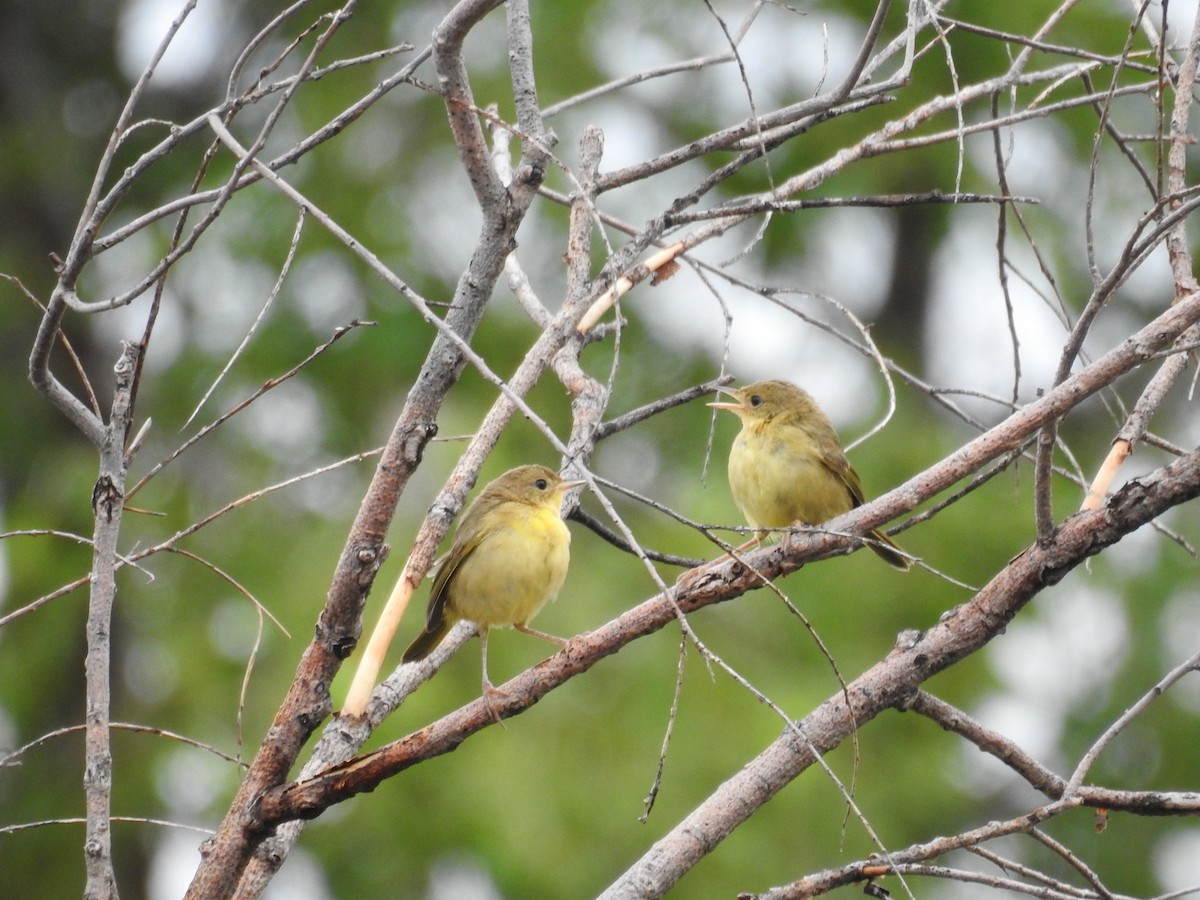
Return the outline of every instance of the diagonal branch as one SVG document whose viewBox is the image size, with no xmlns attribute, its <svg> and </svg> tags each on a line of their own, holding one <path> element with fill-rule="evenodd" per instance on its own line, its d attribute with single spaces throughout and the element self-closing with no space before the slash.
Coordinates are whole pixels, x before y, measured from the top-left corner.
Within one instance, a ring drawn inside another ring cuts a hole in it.
<svg viewBox="0 0 1200 900">
<path fill-rule="evenodd" d="M 600 896 L 607 898 L 660 897 L 763 803 L 805 771 L 815 760 L 811 747 L 826 753 L 885 709 L 905 707 L 920 683 L 986 645 L 1040 590 L 1057 583 L 1079 564 L 1172 507 L 1200 496 L 1200 454 L 1198 450 L 1141 480 L 1126 486 L 1106 509 L 1077 514 L 1064 522 L 1044 541 L 1035 542 L 1003 569 L 973 599 L 946 616 L 934 628 L 907 641 L 905 634 L 893 652 L 796 724 L 714 792 L 659 841 Z M 1081 802 L 1076 794 L 1064 801 L 1073 805 Z"/>
<path fill-rule="evenodd" d="M 433 39 L 434 58 L 453 135 L 479 205 L 485 212 L 503 209 L 508 201 L 508 192 L 491 163 L 483 128 L 478 117 L 463 56 L 463 44 L 471 28 L 486 15 L 500 5 L 501 0 L 461 0 L 436 28 Z"/>
<path fill-rule="evenodd" d="M 1116 375 L 1151 357 L 1200 314 L 1200 293 L 1172 309 L 1097 362 L 904 485 L 830 523 L 828 531 L 793 535 L 785 543 L 745 556 L 747 567 L 737 560 L 721 560 L 695 572 L 669 592 L 651 598 L 603 627 L 574 639 L 566 649 L 505 685 L 506 696 L 491 706 L 501 718 L 519 714 L 550 691 L 638 637 L 656 631 L 675 619 L 677 614 L 735 598 L 768 580 L 796 570 L 806 562 L 850 549 L 856 542 L 852 532 L 879 526 L 891 516 L 905 512 L 1022 443 L 1032 433 L 1111 381 Z M 285 786 L 263 797 L 259 809 L 264 823 L 317 814 L 329 804 L 377 786 L 378 782 L 426 757 L 450 751 L 474 732 L 492 723 L 492 712 L 482 699 L 404 739 L 301 784 Z M 1160 505 L 1134 505 L 1117 516 L 1109 509 L 1086 515 L 1098 538 L 1084 547 L 1076 517 L 1063 526 L 1076 543 L 1067 546 L 1059 535 L 1053 543 L 1060 556 L 1051 558 L 1035 547 L 1021 555 L 996 579 L 999 584 L 1015 581 L 1031 594 L 1057 581 L 1073 566 L 1174 503 L 1184 502 L 1187 488 L 1200 491 L 1200 459 L 1194 452 L 1160 474 L 1170 487 Z M 979 642 L 960 646 L 961 656 L 978 648 L 996 632 L 981 635 L 977 626 L 971 632 Z M 1034 569 L 1023 560 L 1036 550 Z M 1140 492 L 1129 485 L 1119 497 Z M 957 660 L 947 655 L 943 667 Z M 994 623 L 1001 628 L 1007 618 Z"/>
<path fill-rule="evenodd" d="M 466 0 L 453 9 L 435 34 L 435 55 L 447 81 L 446 104 L 471 180 L 484 186 L 478 193 L 484 217 L 478 244 L 457 285 L 454 299 L 390 438 L 344 548 L 313 640 L 304 654 L 296 676 L 255 759 L 186 894 L 192 900 L 231 896 L 250 857 L 264 836 L 255 811 L 261 794 L 283 781 L 311 733 L 331 711 L 329 687 L 343 660 L 355 650 L 361 630 L 363 605 L 386 551 L 382 542 L 408 478 L 420 463 L 424 446 L 437 430 L 434 423 L 438 407 L 466 365 L 465 344 L 469 342 L 515 241 L 515 233 L 536 191 L 529 189 L 517 203 L 501 185 L 502 196 L 487 188 L 492 170 L 486 151 L 481 162 L 474 158 L 474 130 L 482 131 L 469 107 L 459 106 L 471 99 L 460 51 L 470 23 L 495 7 L 497 0 L 482 3 Z M 454 510 L 438 521 L 443 534 Z M 210 117 L 210 125 L 221 134 L 221 125 Z M 457 485 L 464 494 L 468 482 L 465 478 Z M 406 296 L 419 302 L 414 292 L 404 289 Z M 536 170 L 528 177 L 535 182 L 541 177 Z"/>
</svg>

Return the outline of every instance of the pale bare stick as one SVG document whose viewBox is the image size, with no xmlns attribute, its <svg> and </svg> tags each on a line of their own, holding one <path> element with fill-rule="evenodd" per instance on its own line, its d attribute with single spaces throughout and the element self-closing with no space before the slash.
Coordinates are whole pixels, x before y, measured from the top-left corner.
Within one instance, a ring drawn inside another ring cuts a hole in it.
<svg viewBox="0 0 1200 900">
<path fill-rule="evenodd" d="M 1081 506 L 1081 510 L 1093 510 L 1100 507 L 1108 494 L 1109 488 L 1117 472 L 1132 452 L 1132 442 L 1123 438 L 1117 438 L 1113 443 L 1109 452 L 1098 471 L 1090 486 L 1087 494 Z"/>
<path fill-rule="evenodd" d="M 584 314 L 577 327 L 578 333 L 586 334 L 614 304 L 617 300 L 631 289 L 635 282 L 626 275 L 621 275 L 612 287 L 601 295 Z M 678 242 L 660 251 L 648 259 L 643 265 L 651 272 L 658 272 L 660 268 L 672 261 L 685 247 L 684 242 Z"/>
<path fill-rule="evenodd" d="M 1169 389 L 1186 367 L 1189 356 L 1178 352 L 1167 360 L 1144 390 L 1133 411 L 1115 440 L 1090 487 L 1081 508 L 1085 510 L 1096 509 L 1102 504 L 1119 469 L 1132 452 L 1134 444 L 1144 436 L 1150 417 L 1158 408 Z M 1200 16 L 1194 22 L 1186 56 L 1179 70 L 1179 84 L 1171 121 L 1171 142 L 1169 152 L 1168 189 L 1173 192 L 1187 186 L 1185 159 L 1185 149 L 1191 138 L 1187 126 L 1192 100 L 1191 86 L 1195 83 L 1200 55 Z M 1172 224 L 1166 235 L 1166 244 L 1176 287 L 1177 298 L 1200 287 L 1193 274 L 1193 263 L 1184 222 L 1178 221 Z M 1193 344 L 1200 332 L 1194 325 L 1177 339 L 1176 346 Z M 1158 43 L 1152 27 L 1147 24 L 1152 43 Z"/>
<path fill-rule="evenodd" d="M 1178 378 L 1186 369 L 1190 355 L 1184 352 L 1176 352 L 1169 357 L 1147 385 L 1117 436 L 1090 486 L 1081 508 L 1087 510 L 1099 508 L 1109 493 L 1111 485 L 1119 469 L 1132 453 L 1135 444 L 1143 438 L 1147 430 L 1150 418 L 1155 413 Z M 1175 347 L 1189 346 L 1200 334 L 1200 329 L 1192 325 L 1176 342 Z"/>
<path fill-rule="evenodd" d="M 406 611 L 416 587 L 412 582 L 407 562 L 403 574 L 396 582 L 368 642 L 344 703 L 342 711 L 344 715 L 357 718 L 363 714 L 387 652 L 398 626 Z"/>
</svg>

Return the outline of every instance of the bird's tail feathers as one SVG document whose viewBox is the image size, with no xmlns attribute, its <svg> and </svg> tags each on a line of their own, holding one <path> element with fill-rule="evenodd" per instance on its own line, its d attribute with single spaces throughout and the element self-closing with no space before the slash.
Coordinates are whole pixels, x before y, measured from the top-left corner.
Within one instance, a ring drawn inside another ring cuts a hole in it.
<svg viewBox="0 0 1200 900">
<path fill-rule="evenodd" d="M 444 621 L 432 628 L 428 627 L 420 633 L 404 653 L 402 661 L 406 663 L 414 662 L 424 659 L 440 644 L 450 629 L 452 623 Z"/>
<path fill-rule="evenodd" d="M 892 567 L 905 572 L 911 568 L 912 560 L 907 556 L 903 552 L 895 542 L 879 531 L 874 531 L 869 534 L 870 539 L 868 545 L 872 551 Z"/>
</svg>

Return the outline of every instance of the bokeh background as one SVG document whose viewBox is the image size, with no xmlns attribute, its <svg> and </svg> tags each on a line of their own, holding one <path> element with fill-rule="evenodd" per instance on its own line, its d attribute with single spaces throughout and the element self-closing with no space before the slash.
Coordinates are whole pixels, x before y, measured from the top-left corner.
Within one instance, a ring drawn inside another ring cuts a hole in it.
<svg viewBox="0 0 1200 900">
<path fill-rule="evenodd" d="M 656 808 L 638 822 L 656 769 L 676 679 L 679 632 L 671 628 L 628 647 L 519 717 L 311 822 L 270 895 L 308 900 L 372 897 L 578 897 L 594 895 L 782 729 L 780 719 L 726 676 L 709 671 L 692 652 Z M 689 271 L 626 298 L 612 415 L 728 371 L 741 380 L 787 376 L 814 392 L 848 441 L 869 432 L 886 411 L 886 390 L 873 362 L 795 313 L 853 332 L 830 298 L 869 324 L 882 352 L 933 386 L 973 393 L 962 404 L 989 424 L 1004 417 L 1003 398 L 1028 400 L 1049 383 L 1066 331 L 1028 246 L 1013 245 L 1026 280 L 1012 279 L 1021 377 L 1017 380 L 995 253 L 995 206 L 820 209 L 774 220 L 759 243 L 744 229 L 701 255 L 716 263 L 751 249 L 733 268 L 749 280 L 792 287 L 783 308 L 752 292 L 704 284 Z M 434 331 L 314 223 L 306 225 L 291 273 L 244 355 L 186 425 L 272 291 L 295 229 L 295 207 L 266 186 L 242 193 L 170 278 L 139 401 L 138 422 L 154 418 L 133 473 L 135 480 L 192 434 L 355 319 L 373 320 L 163 469 L 130 503 L 157 514 L 126 517 L 123 547 L 149 546 L 244 494 L 383 444 Z M 225 580 L 183 555 L 162 554 L 122 574 L 114 628 L 114 719 L 192 738 L 236 758 L 252 757 L 302 652 L 373 463 L 366 459 L 271 494 L 216 521 L 181 546 L 221 567 L 279 619 L 277 628 Z M 1200 645 L 1196 559 L 1171 538 L 1145 528 L 1038 598 L 998 642 L 928 684 L 1064 774 L 1109 721 Z M 0 268 L 44 302 L 55 281 L 50 255 L 66 250 L 114 119 L 177 6 L 166 0 L 2 0 L 0 17 Z M 480 222 L 437 95 L 410 88 L 387 95 L 367 116 L 284 174 L 427 297 L 448 300 Z M 1022 461 L 899 540 L 935 568 L 899 575 L 864 553 L 811 565 L 782 583 L 850 678 L 886 653 L 901 629 L 928 627 L 1034 538 L 1031 465 Z M 996 762 L 912 715 L 886 714 L 828 759 L 890 847 L 1015 814 L 1040 803 Z M 179 897 L 240 777 L 236 762 L 155 732 L 116 733 L 114 813 L 177 824 L 117 823 L 113 833 L 120 888 L 126 897 Z M 28 384 L 24 370 L 39 313 L 13 282 L 0 282 L 0 532 L 43 529 L 89 536 L 96 453 Z M 538 88 L 547 107 L 614 77 L 726 49 L 720 26 L 702 3 L 534 2 Z M 83 889 L 82 825 L 57 821 L 82 816 L 82 734 L 53 736 L 0 771 L 0 897 L 60 899 Z M 863 856 L 873 848 L 829 781 L 813 770 L 766 806 L 679 885 L 678 897 L 730 896 Z M 561 158 L 571 163 L 584 125 L 605 130 L 607 170 L 645 159 L 745 115 L 746 92 L 733 65 L 648 82 L 553 117 Z M 1011 191 L 1041 200 L 1024 210 L 1070 315 L 1090 292 L 1083 215 L 1096 115 L 1078 110 L 1022 126 L 1011 143 Z M 84 588 L 0 627 L 0 752 L 83 721 Z M 739 524 L 724 481 L 724 455 L 736 429 L 697 401 L 602 443 L 593 469 L 702 522 Z M 837 691 L 837 680 L 806 630 L 771 593 L 760 592 L 696 615 L 691 624 L 709 646 L 793 717 Z M 874 3 L 770 5 L 741 48 L 759 109 L 806 97 L 846 69 Z M 220 101 L 233 57 L 276 10 L 245 3 L 201 1 L 155 77 L 138 117 L 185 121 Z M 1103 835 L 1082 810 L 1047 827 L 1102 871 L 1111 889 L 1143 896 L 1193 883 L 1200 830 L 1191 820 L 1114 818 Z M 1200 690 L 1187 681 L 1162 699 L 1101 758 L 1094 780 L 1129 789 L 1195 789 Z M 850 454 L 870 493 L 879 493 L 940 459 L 976 432 L 902 379 L 894 418 Z M 642 566 L 574 523 L 573 567 L 560 601 L 542 614 L 537 627 L 566 636 L 597 626 L 655 591 Z M 990 137 L 864 161 L 821 187 L 826 197 L 955 189 L 996 192 Z M 427 507 L 496 393 L 469 370 L 442 410 L 439 435 L 401 502 L 379 586 L 392 582 Z M 0 540 L 0 616 L 87 575 L 89 549 L 67 537 L 39 533 Z M 362 3 L 329 52 L 343 58 L 407 41 L 422 49 L 447 4 Z M 407 54 L 336 73 L 300 94 L 281 124 L 282 140 L 308 134 L 402 64 Z M 473 642 L 377 732 L 371 746 L 399 737 L 478 694 L 478 655 Z M 108 315 L 67 319 L 67 334 L 106 404 L 119 342 L 142 334 L 146 299 Z M 1110 263 L 1148 199 L 1110 146 L 1096 191 L 1097 255 Z M 543 301 L 555 308 L 563 289 L 564 210 L 540 202 L 520 233 L 520 257 Z M 1088 344 L 1101 352 L 1170 301 L 1171 275 L 1161 254 L 1141 268 Z M 1117 55 L 1128 37 L 1132 5 L 1115 1 L 1079 4 L 1054 35 L 1056 43 Z M 538 331 L 501 287 L 474 343 L 497 372 L 509 373 Z M 914 101 L 899 99 L 790 143 L 770 160 L 775 173 L 799 172 Z M 1112 399 L 1091 402 L 1064 424 L 1064 466 L 1090 478 L 1115 432 Z M 96 298 L 126 286 L 167 244 L 169 221 L 96 261 L 83 285 Z M 511 112 L 501 13 L 469 40 L 475 97 Z M 618 497 L 614 501 L 647 546 L 689 556 L 714 554 L 703 538 L 665 516 Z M 205 138 L 191 154 L 165 158 L 119 210 L 126 221 L 186 189 Z M 1026 34 L 1055 4 L 962 0 L 954 16 Z M 484 469 L 481 482 L 523 461 L 557 462 L 538 430 L 517 419 Z M 1008 64 L 998 42 L 955 34 L 955 76 L 966 84 Z M 506 678 L 545 655 L 541 642 L 505 632 L 491 642 L 493 678 Z M 605 196 L 605 211 L 637 224 L 688 182 L 675 175 L 650 199 L 636 189 Z M 1153 427 L 1186 448 L 1200 439 L 1193 403 L 1180 387 Z M 568 396 L 548 374 L 529 401 L 561 436 L 569 429 Z M 952 88 L 946 53 L 936 46 L 913 69 L 914 97 Z M 1144 102 L 1115 108 L 1127 133 L 1152 133 L 1153 109 Z M 1011 838 L 1005 852 L 1061 871 L 1048 852 Z M 606 378 L 614 353 L 611 341 L 585 351 L 589 371 Z M 1078 509 L 1083 490 L 1064 479 L 1056 489 L 1056 515 Z M 1165 453 L 1142 447 L 1122 477 L 1162 465 Z M 1184 506 L 1167 523 L 1195 543 L 1195 508 Z M 1195 3 L 1170 3 L 1172 28 L 1186 35 Z M 735 178 L 729 192 L 762 186 L 761 166 Z M 1123 381 L 1118 398 L 1131 404 L 1147 375 Z M 961 886 L 927 886 L 922 896 L 967 896 Z M 896 4 L 885 37 L 899 33 L 905 4 Z M 734 22 L 748 4 L 715 5 Z M 123 153 L 150 146 L 151 125 Z M 415 607 L 398 641 L 417 629 Z"/>
</svg>

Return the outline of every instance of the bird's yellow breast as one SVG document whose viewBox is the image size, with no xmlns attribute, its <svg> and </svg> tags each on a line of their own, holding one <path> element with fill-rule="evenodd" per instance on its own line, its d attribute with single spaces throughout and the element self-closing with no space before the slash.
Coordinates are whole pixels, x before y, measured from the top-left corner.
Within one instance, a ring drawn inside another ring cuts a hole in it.
<svg viewBox="0 0 1200 900">
<path fill-rule="evenodd" d="M 734 441 L 729 457 L 728 470 L 731 492 L 748 523 L 753 527 L 772 528 L 786 527 L 796 522 L 817 524 L 852 509 L 852 499 L 845 482 L 823 462 L 818 444 L 800 427 L 775 423 L 745 426 Z"/>
<path fill-rule="evenodd" d="M 570 532 L 555 509 L 522 507 L 519 513 L 509 510 L 502 525 L 491 530 L 460 564 L 447 585 L 452 613 L 486 627 L 526 624 L 547 603 L 556 597 L 565 579 L 569 561 Z"/>
</svg>

